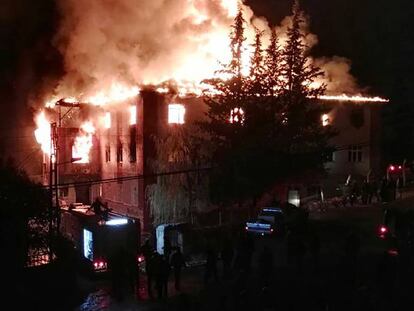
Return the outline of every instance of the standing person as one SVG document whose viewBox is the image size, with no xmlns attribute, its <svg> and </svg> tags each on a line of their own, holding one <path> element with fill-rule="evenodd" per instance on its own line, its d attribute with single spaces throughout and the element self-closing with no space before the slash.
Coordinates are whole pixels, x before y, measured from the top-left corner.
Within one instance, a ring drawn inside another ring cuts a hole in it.
<svg viewBox="0 0 414 311">
<path fill-rule="evenodd" d="M 216 282 L 218 280 L 217 271 L 217 258 L 216 254 L 212 248 L 208 248 L 206 255 L 205 275 L 204 278 L 206 285 L 212 276 L 213 277 Z"/>
<path fill-rule="evenodd" d="M 243 257 L 242 268 L 246 273 L 250 272 L 251 268 L 253 255 L 254 251 L 254 241 L 252 237 L 248 236 L 243 239 L 242 247 Z"/>
<path fill-rule="evenodd" d="M 171 253 L 171 244 L 170 240 L 168 236 L 164 235 L 164 255 L 166 258 L 169 263 L 169 261 Z"/>
<path fill-rule="evenodd" d="M 155 268 L 156 262 L 156 257 L 155 253 L 150 254 L 146 255 L 149 256 L 144 260 L 146 260 L 145 265 L 147 280 L 147 286 L 148 296 L 151 300 L 153 297 L 153 291 L 152 293 L 153 285 L 154 281 L 156 281 L 156 272 Z"/>
<path fill-rule="evenodd" d="M 154 256 L 154 251 L 150 243 L 149 239 L 147 239 L 143 245 L 142 245 L 140 250 L 143 256 L 144 256 L 145 264 L 145 269 L 147 280 L 147 285 L 148 297 L 152 299 L 153 298 L 152 289 L 154 279 L 154 275 L 153 266 L 154 262 L 153 254 Z"/>
<path fill-rule="evenodd" d="M 292 264 L 294 256 L 294 246 L 295 248 L 294 241 L 294 236 L 292 231 L 290 230 L 288 230 L 286 240 L 287 248 L 286 246 L 287 256 L 287 262 L 289 265 Z"/>
<path fill-rule="evenodd" d="M 109 266 L 111 275 L 112 287 L 112 293 L 115 299 L 119 301 L 122 301 L 124 297 L 125 284 L 126 274 L 126 252 L 124 248 L 121 248 L 114 252 L 109 261 Z"/>
<path fill-rule="evenodd" d="M 269 247 L 265 246 L 262 251 L 259 258 L 259 262 L 260 276 L 263 286 L 265 287 L 269 286 L 270 280 L 272 276 L 273 272 L 274 257 Z"/>
<path fill-rule="evenodd" d="M 302 272 L 303 260 L 304 257 L 306 253 L 306 246 L 301 235 L 297 235 L 295 241 L 295 249 L 296 263 L 298 271 L 298 272 Z"/>
<path fill-rule="evenodd" d="M 352 208 L 357 201 L 358 200 L 359 192 L 358 184 L 356 180 L 354 180 L 351 185 L 351 192 L 350 203 Z"/>
<path fill-rule="evenodd" d="M 234 255 L 234 251 L 230 241 L 228 240 L 227 239 L 223 245 L 221 252 L 221 257 L 223 264 L 223 277 L 226 278 L 230 276 L 231 265 L 233 260 Z"/>
<path fill-rule="evenodd" d="M 380 185 L 380 193 L 381 203 L 385 203 L 388 202 L 387 194 L 388 182 L 387 178 L 385 177 L 383 177 L 383 178 Z"/>
<path fill-rule="evenodd" d="M 320 243 L 320 239 L 318 233 L 314 231 L 313 231 L 310 238 L 309 244 L 309 248 L 312 258 L 315 270 L 316 268 L 317 270 L 319 263 Z"/>
<path fill-rule="evenodd" d="M 164 265 L 163 260 L 164 262 L 163 256 L 157 253 L 154 254 L 153 261 L 154 275 L 156 288 L 157 292 L 157 298 L 160 299 L 164 298 L 163 297 L 164 283 L 164 276 L 163 272 L 164 268 Z"/>
<path fill-rule="evenodd" d="M 369 190 L 369 185 L 367 181 L 368 180 L 364 180 L 362 185 L 361 194 L 361 200 L 364 205 L 368 204 Z"/>
<path fill-rule="evenodd" d="M 133 294 L 135 289 L 137 294 L 139 291 L 139 273 L 138 264 L 135 252 L 129 250 L 125 250 L 125 265 L 124 269 L 125 269 L 126 284 L 128 294 Z"/>
<path fill-rule="evenodd" d="M 162 291 L 162 296 L 166 298 L 168 297 L 168 284 L 171 267 L 167 256 L 165 255 L 163 256 L 161 256 L 160 267 L 160 272 Z"/>
<path fill-rule="evenodd" d="M 174 253 L 171 257 L 171 267 L 173 268 L 174 274 L 175 287 L 176 291 L 180 291 L 181 274 L 181 270 L 185 263 L 183 256 L 181 252 L 180 247 L 177 247 L 175 252 Z"/>
<path fill-rule="evenodd" d="M 360 249 L 360 239 L 356 232 L 352 231 L 351 231 L 349 235 L 347 237 L 345 243 L 345 253 L 348 258 L 348 261 L 353 269 L 356 269 L 357 259 Z"/>
<path fill-rule="evenodd" d="M 150 260 L 148 259 L 152 256 L 153 250 L 149 240 L 148 238 L 143 245 L 141 247 L 141 252 L 143 255 L 145 259 L 145 261 Z"/>
</svg>

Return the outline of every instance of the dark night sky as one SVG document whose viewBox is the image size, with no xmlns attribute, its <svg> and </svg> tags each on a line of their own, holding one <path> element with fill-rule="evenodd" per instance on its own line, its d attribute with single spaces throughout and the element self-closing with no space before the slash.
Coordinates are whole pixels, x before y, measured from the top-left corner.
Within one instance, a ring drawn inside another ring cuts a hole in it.
<svg viewBox="0 0 414 311">
<path fill-rule="evenodd" d="M 410 92 L 412 87 L 414 68 L 414 38 L 412 31 L 414 24 L 414 1 L 405 0 L 301 0 L 302 5 L 311 19 L 311 31 L 319 37 L 319 44 L 313 49 L 313 54 L 319 56 L 331 56 L 335 55 L 347 57 L 352 61 L 352 72 L 362 87 L 368 87 L 370 93 L 390 97 L 392 101 L 385 113 L 388 131 L 386 137 L 391 140 L 400 138 L 405 145 L 395 153 L 402 153 L 404 149 L 409 148 L 413 150 L 414 136 L 412 117 L 414 113 Z M 4 137 L 16 136 L 16 131 L 10 131 L 10 124 L 26 126 L 31 118 L 31 111 L 26 111 L 27 120 L 17 117 L 25 106 L 28 96 L 41 86 L 43 82 L 56 80 L 62 71 L 61 59 L 51 42 L 59 20 L 54 0 L 2 0 L 0 6 L 0 95 L 2 99 L 0 106 L 0 142 L 5 142 Z M 248 0 L 256 14 L 266 17 L 273 25 L 279 22 L 290 12 L 291 0 Z M 410 134 L 403 140 L 400 133 Z"/>
</svg>

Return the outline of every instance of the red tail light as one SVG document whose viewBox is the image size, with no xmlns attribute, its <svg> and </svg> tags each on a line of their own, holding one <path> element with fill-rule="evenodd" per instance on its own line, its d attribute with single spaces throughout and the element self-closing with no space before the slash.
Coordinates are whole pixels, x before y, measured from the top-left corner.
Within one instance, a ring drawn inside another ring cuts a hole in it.
<svg viewBox="0 0 414 311">
<path fill-rule="evenodd" d="M 381 225 L 379 228 L 379 235 L 381 238 L 385 238 L 385 237 L 387 234 L 389 230 L 388 229 L 385 225 Z"/>
<path fill-rule="evenodd" d="M 107 265 L 106 261 L 102 260 L 97 260 L 93 262 L 94 270 L 99 271 L 103 271 L 107 269 Z"/>
<path fill-rule="evenodd" d="M 137 258 L 138 263 L 142 263 L 144 260 L 145 259 L 144 256 L 139 255 Z"/>
<path fill-rule="evenodd" d="M 389 255 L 394 256 L 398 256 L 398 254 L 399 254 L 397 249 L 389 249 L 388 252 Z"/>
</svg>

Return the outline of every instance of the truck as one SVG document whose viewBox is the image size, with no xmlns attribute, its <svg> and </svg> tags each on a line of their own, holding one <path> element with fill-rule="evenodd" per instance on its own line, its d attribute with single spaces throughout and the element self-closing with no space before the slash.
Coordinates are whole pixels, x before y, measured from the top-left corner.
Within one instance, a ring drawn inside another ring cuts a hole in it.
<svg viewBox="0 0 414 311">
<path fill-rule="evenodd" d="M 266 207 L 261 209 L 256 219 L 255 220 L 246 222 L 245 230 L 249 234 L 262 235 L 260 236 L 280 235 L 284 234 L 285 230 L 285 217 L 283 209 L 279 207 Z"/>
<path fill-rule="evenodd" d="M 71 208 L 62 208 L 61 213 L 61 233 L 67 238 L 72 241 L 76 249 L 90 264 L 95 273 L 103 273 L 108 271 L 110 258 L 122 249 L 133 253 L 137 261 L 138 268 L 142 270 L 144 258 L 139 254 L 140 236 L 139 220 L 111 212 L 105 220 L 99 215 L 95 215 L 88 205 L 78 205 Z"/>
</svg>

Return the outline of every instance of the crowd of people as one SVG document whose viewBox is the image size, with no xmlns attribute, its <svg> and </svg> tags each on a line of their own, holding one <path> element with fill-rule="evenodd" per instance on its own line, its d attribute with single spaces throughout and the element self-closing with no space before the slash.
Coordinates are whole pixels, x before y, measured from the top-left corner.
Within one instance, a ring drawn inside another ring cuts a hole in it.
<svg viewBox="0 0 414 311">
<path fill-rule="evenodd" d="M 266 246 L 259 250 L 256 249 L 254 236 L 241 234 L 237 240 L 225 239 L 222 242 L 220 247 L 213 247 L 212 244 L 207 245 L 205 251 L 205 262 L 202 282 L 206 287 L 210 284 L 214 284 L 222 280 L 226 281 L 238 278 L 237 284 L 242 287 L 246 276 L 253 272 L 257 273 L 261 283 L 265 287 L 271 283 L 271 279 L 275 262 L 273 251 L 270 247 Z M 168 282 L 173 277 L 174 288 L 176 293 L 181 293 L 182 270 L 187 265 L 180 247 L 174 247 L 167 251 L 163 254 L 159 254 L 152 246 L 148 239 L 142 246 L 141 251 L 145 259 L 146 285 L 146 290 L 150 299 L 163 299 L 168 297 Z M 302 236 L 289 232 L 286 238 L 287 244 L 287 250 L 286 257 L 287 263 L 296 266 L 300 269 L 302 265 L 303 258 L 307 249 L 312 256 L 314 264 L 317 266 L 320 246 L 319 236 L 313 233 L 306 241 L 307 247 Z M 258 271 L 253 271 L 253 256 L 257 256 L 258 264 Z M 117 283 L 113 285 L 120 287 Z"/>
<path fill-rule="evenodd" d="M 352 206 L 357 203 L 360 203 L 365 205 L 370 204 L 374 202 L 379 202 L 383 203 L 392 201 L 396 199 L 398 194 L 402 187 L 402 183 L 400 179 L 396 179 L 388 178 L 384 176 L 379 183 L 375 180 L 370 180 L 364 179 L 361 184 L 356 180 L 348 180 L 345 184 L 343 188 L 343 204 Z"/>
<path fill-rule="evenodd" d="M 358 289 L 358 268 L 360 264 L 361 240 L 358 232 L 350 230 L 343 240 L 338 242 L 338 250 L 342 250 L 337 263 L 332 263 L 334 266 L 331 275 L 321 275 L 326 261 L 320 262 L 321 250 L 323 244 L 317 231 L 309 230 L 306 235 L 295 231 L 288 231 L 284 239 L 286 247 L 277 251 L 267 243 L 258 243 L 256 238 L 242 234 L 236 239 L 225 238 L 218 244 L 207 244 L 205 248 L 205 261 L 203 273 L 192 274 L 192 278 L 199 278 L 199 286 L 212 289 L 226 283 L 231 285 L 229 292 L 223 293 L 223 297 L 216 297 L 224 306 L 229 303 L 228 299 L 234 295 L 231 304 L 238 303 L 243 304 L 243 293 L 251 293 L 252 279 L 256 280 L 254 286 L 258 285 L 263 296 L 263 304 L 270 298 L 270 305 L 274 294 L 274 289 L 279 288 L 282 278 L 309 276 L 315 278 L 315 282 L 323 276 L 327 292 L 324 303 L 333 305 L 340 302 L 342 298 L 334 296 L 339 292 L 347 295 Z M 148 298 L 155 301 L 163 301 L 173 295 L 179 299 L 188 295 L 187 291 L 182 289 L 182 273 L 186 265 L 184 255 L 179 247 L 173 247 L 165 254 L 158 254 L 148 239 L 141 247 L 141 251 L 145 257 L 145 264 L 146 276 L 142 280 L 146 280 L 145 290 L 148 294 Z M 139 272 L 129 270 L 130 265 L 128 259 L 132 258 L 123 250 L 112 260 L 114 296 L 118 299 L 122 299 L 122 290 L 130 290 L 139 284 Z M 376 275 L 381 298 L 388 294 L 389 288 L 396 280 L 396 257 L 385 251 L 383 255 L 379 260 Z M 280 264 L 284 265 L 285 276 L 281 276 Z M 335 291 L 339 285 L 341 290 Z M 169 289 L 173 289 L 173 293 L 169 293 Z"/>
</svg>

